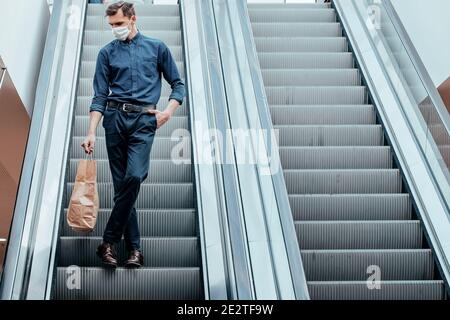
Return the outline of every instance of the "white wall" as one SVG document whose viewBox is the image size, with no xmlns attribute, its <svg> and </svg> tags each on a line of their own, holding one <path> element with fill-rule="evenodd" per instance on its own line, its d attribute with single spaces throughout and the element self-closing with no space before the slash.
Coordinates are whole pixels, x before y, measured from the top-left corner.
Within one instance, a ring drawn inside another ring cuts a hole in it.
<svg viewBox="0 0 450 320">
<path fill-rule="evenodd" d="M 391 0 L 403 23 L 411 39 L 427 69 L 435 85 L 438 86 L 450 76 L 450 0 Z"/>
<path fill-rule="evenodd" d="M 34 103 L 35 92 L 44 48 L 50 14 L 46 0 L 0 0 L 0 5 L 2 14 L 0 21 L 0 54 L 10 74 L 14 84 L 28 113 L 31 114 Z"/>
</svg>

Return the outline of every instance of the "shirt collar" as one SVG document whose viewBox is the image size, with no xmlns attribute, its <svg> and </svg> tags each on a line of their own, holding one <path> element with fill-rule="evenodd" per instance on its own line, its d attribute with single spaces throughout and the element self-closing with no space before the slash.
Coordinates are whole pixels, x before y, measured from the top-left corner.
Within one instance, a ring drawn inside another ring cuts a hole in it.
<svg viewBox="0 0 450 320">
<path fill-rule="evenodd" d="M 130 40 L 120 41 L 122 44 L 137 43 L 138 43 L 141 38 L 142 38 L 142 35 L 138 28 L 136 35 Z"/>
</svg>

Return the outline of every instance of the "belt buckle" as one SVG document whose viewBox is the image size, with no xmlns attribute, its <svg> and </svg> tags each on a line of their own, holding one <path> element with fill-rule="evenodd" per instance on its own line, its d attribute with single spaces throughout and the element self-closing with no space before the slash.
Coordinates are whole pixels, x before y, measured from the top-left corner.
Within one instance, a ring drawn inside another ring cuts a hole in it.
<svg viewBox="0 0 450 320">
<path fill-rule="evenodd" d="M 122 107 L 122 111 L 126 112 L 130 112 L 126 110 L 127 105 L 128 106 L 132 106 L 132 104 L 128 103 L 123 103 Z"/>
</svg>

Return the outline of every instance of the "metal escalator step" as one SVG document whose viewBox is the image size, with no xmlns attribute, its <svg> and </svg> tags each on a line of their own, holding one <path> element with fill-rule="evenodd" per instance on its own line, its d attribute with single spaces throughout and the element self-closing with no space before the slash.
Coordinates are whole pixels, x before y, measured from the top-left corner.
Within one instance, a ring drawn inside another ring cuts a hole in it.
<svg viewBox="0 0 450 320">
<path fill-rule="evenodd" d="M 158 138 L 161 136 L 170 137 L 174 133 L 180 132 L 182 130 L 186 130 L 186 133 L 188 133 L 189 127 L 188 116 L 172 116 L 170 120 L 161 127 L 157 129 L 156 133 Z M 89 115 L 84 116 L 76 116 L 75 120 L 75 124 L 73 134 L 76 136 L 82 136 L 87 134 L 89 125 Z M 97 128 L 97 137 L 105 137 L 105 132 L 102 123 L 104 118 L 103 117 Z M 150 122 L 151 117 L 148 117 Z"/>
<path fill-rule="evenodd" d="M 296 69 L 300 68 L 311 69 L 350 69 L 354 68 L 354 59 L 351 52 L 321 52 L 317 53 L 305 52 L 279 52 L 275 53 L 271 52 L 263 52 L 258 53 L 259 61 L 262 69 Z M 285 40 L 289 43 L 289 38 Z"/>
<path fill-rule="evenodd" d="M 399 170 L 395 169 L 381 169 L 337 170 L 304 170 L 288 169 L 283 171 L 287 189 L 289 194 L 336 194 L 343 193 L 347 194 L 352 193 L 362 194 L 369 193 L 402 193 L 402 179 Z"/>
<path fill-rule="evenodd" d="M 144 4 L 146 5 L 136 4 L 135 7 L 137 15 L 141 17 L 147 16 L 156 17 L 179 17 L 180 12 L 179 11 L 179 7 L 176 5 L 152 5 Z M 92 4 L 88 6 L 87 15 L 90 16 L 99 16 L 104 17 L 107 6 L 105 5 Z"/>
<path fill-rule="evenodd" d="M 81 61 L 90 62 L 88 61 L 94 62 L 97 60 L 98 54 L 102 46 L 98 46 L 90 45 L 89 46 L 85 45 L 82 50 L 82 56 Z M 173 56 L 176 61 L 181 62 L 183 59 L 183 51 L 182 46 L 170 46 L 169 49 Z"/>
<path fill-rule="evenodd" d="M 256 9 L 275 9 L 279 10 L 306 9 L 325 9 L 330 8 L 330 4 L 326 3 L 248 3 L 248 6 L 247 4 L 249 10 Z"/>
<path fill-rule="evenodd" d="M 301 250 L 320 250 L 353 249 L 418 249 L 422 248 L 422 233 L 420 221 L 295 221 L 295 227 L 298 241 Z"/>
<path fill-rule="evenodd" d="M 76 115 L 82 115 L 86 116 L 89 115 L 89 108 L 91 104 L 92 100 L 92 97 L 77 97 L 76 106 L 75 111 Z M 189 108 L 184 102 L 182 106 L 181 106 L 175 111 L 174 116 L 187 116 L 189 113 Z M 164 110 L 168 103 L 168 97 L 162 96 L 158 102 L 157 107 L 158 110 Z"/>
<path fill-rule="evenodd" d="M 411 209 L 411 204 L 409 194 L 338 194 L 332 195 L 328 194 L 316 195 L 307 195 L 297 194 L 295 195 L 289 195 L 289 199 L 294 219 L 304 221 L 310 220 L 319 221 L 330 221 L 334 220 L 339 221 L 350 220 L 348 221 L 365 220 L 371 221 L 382 220 L 410 220 L 412 216 Z"/>
<path fill-rule="evenodd" d="M 340 24 L 335 22 L 325 23 L 315 23 L 293 22 L 288 23 L 284 22 L 277 23 L 252 23 L 253 36 L 258 37 L 271 37 L 275 36 L 290 37 L 338 37 L 342 36 L 342 30 Z"/>
<path fill-rule="evenodd" d="M 93 79 L 95 71 L 96 63 L 95 61 L 82 61 L 81 64 L 80 73 L 80 77 L 82 78 Z M 182 62 L 176 62 L 180 75 L 181 78 L 184 79 L 184 63 Z M 90 92 L 89 95 L 91 96 Z M 91 84 L 92 86 L 92 81 Z"/>
<path fill-rule="evenodd" d="M 336 22 L 336 14 L 334 9 L 313 9 L 293 8 L 290 10 L 276 8 L 266 9 L 252 8 L 248 10 L 251 23 L 252 22 L 264 22 L 268 23 L 275 22 Z"/>
<path fill-rule="evenodd" d="M 141 249 L 144 256 L 144 267 L 196 267 L 200 266 L 198 242 L 198 238 L 194 237 L 184 238 L 179 237 L 169 238 L 147 238 L 143 237 L 141 240 Z M 96 254 L 96 249 L 102 241 L 102 237 L 60 237 L 60 245 L 59 266 L 69 266 L 73 265 L 82 266 L 101 266 L 101 260 Z M 119 264 L 127 258 L 127 251 L 122 240 L 116 248 Z"/>
<path fill-rule="evenodd" d="M 376 116 L 374 107 L 371 105 L 351 105 L 335 106 L 331 105 L 327 106 L 310 106 L 276 105 L 270 107 L 270 111 L 273 123 L 273 124 L 278 125 L 337 125 L 358 124 L 356 125 L 372 124 L 376 124 Z"/>
<path fill-rule="evenodd" d="M 314 105 L 331 105 L 335 104 L 344 105 L 359 105 L 366 104 L 368 99 L 366 89 L 367 88 L 362 86 L 360 87 L 356 86 L 344 87 L 345 86 L 337 87 L 296 87 L 293 86 L 289 87 L 266 87 L 266 93 L 269 104 L 286 105 L 293 104 L 297 105 L 301 104 Z"/>
<path fill-rule="evenodd" d="M 135 205 L 136 209 L 190 209 L 194 208 L 194 192 L 192 183 L 185 183 L 169 184 L 141 184 L 140 192 Z M 113 208 L 114 189 L 112 183 L 98 183 L 99 202 L 100 208 Z M 67 194 L 71 196 L 73 188 L 73 183 L 67 183 Z M 65 206 L 68 207 L 69 199 L 67 199 Z"/>
<path fill-rule="evenodd" d="M 358 69 L 292 69 L 288 70 L 280 69 L 266 69 L 262 71 L 263 79 L 265 86 L 312 86 L 316 85 L 321 86 L 351 86 L 353 85 L 358 86 L 362 83 Z"/>
<path fill-rule="evenodd" d="M 150 162 L 150 166 L 148 176 L 143 183 L 183 183 L 192 182 L 192 168 L 191 164 L 177 164 L 170 160 L 166 160 L 152 159 Z M 97 182 L 112 182 L 112 177 L 108 160 L 97 160 Z M 79 159 L 71 159 L 70 162 L 69 169 L 68 182 L 74 182 L 75 180 Z"/>
<path fill-rule="evenodd" d="M 336 281 L 334 282 L 308 282 L 308 287 L 311 299 L 316 300 L 441 300 L 445 298 L 445 289 L 443 281 L 380 281 L 380 289 L 369 289 L 367 281 L 349 282 Z"/>
<path fill-rule="evenodd" d="M 291 37 L 287 38 L 273 37 L 256 37 L 254 38 L 257 51 L 262 53 L 267 52 L 344 52 L 348 50 L 348 46 L 347 39 L 343 37 L 323 37 L 319 38 L 313 37 Z"/>
<path fill-rule="evenodd" d="M 74 273 L 73 269 L 57 267 L 57 282 L 55 298 L 63 300 L 158 300 L 194 300 L 203 298 L 200 268 L 144 268 L 133 270 L 129 270 L 120 268 L 114 271 L 97 268 L 80 268 L 80 289 L 69 289 L 66 284 Z"/>
<path fill-rule="evenodd" d="M 153 17 L 143 16 L 139 18 L 138 24 L 139 30 L 175 30 L 179 31 L 181 28 L 180 16 L 155 16 Z M 111 27 L 108 23 L 107 18 L 101 19 L 97 16 L 88 16 L 86 20 L 85 31 L 111 31 Z"/>
<path fill-rule="evenodd" d="M 382 127 L 378 125 L 299 125 L 295 126 L 291 125 L 275 125 L 273 129 L 279 129 L 279 145 L 282 146 L 365 146 L 382 146 L 384 140 Z"/>
<path fill-rule="evenodd" d="M 178 31 L 163 31 L 159 30 L 155 31 L 143 30 L 143 34 L 153 38 L 161 39 L 167 46 L 173 45 L 178 46 L 182 45 L 181 33 Z M 105 45 L 115 39 L 113 34 L 109 31 L 84 31 L 83 45 Z"/>
<path fill-rule="evenodd" d="M 156 137 L 154 140 L 151 152 L 151 159 L 172 159 L 186 161 L 190 161 L 192 149 L 190 137 L 188 137 L 173 139 L 169 137 Z M 85 137 L 73 137 L 70 156 L 72 158 L 84 158 L 85 156 L 84 150 L 80 147 Z M 96 137 L 96 144 L 94 154 L 94 159 L 107 159 L 107 152 L 104 137 Z"/>
<path fill-rule="evenodd" d="M 388 169 L 392 168 L 392 156 L 390 147 L 379 147 L 280 147 L 280 157 L 283 169 L 371 169 Z"/>
<path fill-rule="evenodd" d="M 381 277 L 384 281 L 395 280 L 433 280 L 433 273 L 434 269 L 432 251 L 428 249 L 418 249 L 416 250 L 304 250 L 301 252 L 303 264 L 308 281 L 365 281 L 373 272 L 373 270 L 368 273 L 368 267 L 373 266 L 378 267 L 381 273 Z"/>
<path fill-rule="evenodd" d="M 139 209 L 137 212 L 137 217 L 141 236 L 146 237 L 186 237 L 195 236 L 197 233 L 197 217 L 194 209 L 157 209 L 149 210 Z M 100 209 L 97 218 L 96 228 L 88 235 L 99 237 L 103 235 L 103 232 L 111 213 L 111 209 Z M 63 225 L 62 236 L 79 236 L 80 234 L 72 230 L 67 223 L 67 219 L 63 219 Z M 67 213 L 67 208 L 64 211 L 65 217 Z"/>
</svg>

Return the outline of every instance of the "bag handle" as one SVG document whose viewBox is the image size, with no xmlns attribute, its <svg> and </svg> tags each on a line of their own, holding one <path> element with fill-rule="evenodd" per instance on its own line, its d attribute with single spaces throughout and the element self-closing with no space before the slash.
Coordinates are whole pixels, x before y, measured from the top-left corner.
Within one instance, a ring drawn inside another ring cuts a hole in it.
<svg viewBox="0 0 450 320">
<path fill-rule="evenodd" d="M 94 160 L 94 152 L 93 150 L 91 154 L 89 154 L 85 152 L 84 155 L 84 160 Z"/>
</svg>

